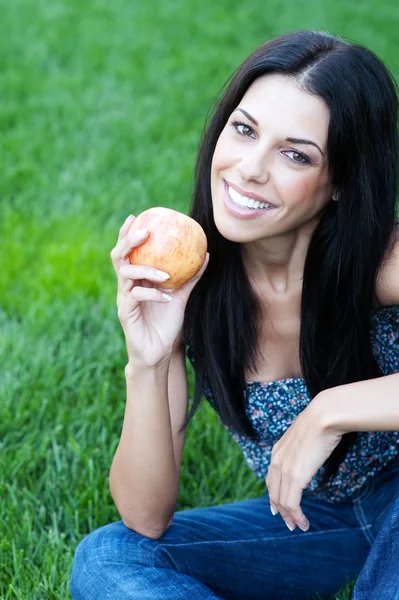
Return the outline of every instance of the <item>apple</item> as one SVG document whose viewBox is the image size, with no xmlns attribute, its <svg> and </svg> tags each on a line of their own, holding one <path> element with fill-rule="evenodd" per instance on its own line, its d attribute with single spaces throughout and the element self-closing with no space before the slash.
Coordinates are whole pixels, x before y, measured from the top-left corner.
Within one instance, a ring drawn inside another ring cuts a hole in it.
<svg viewBox="0 0 399 600">
<path fill-rule="evenodd" d="M 129 229 L 129 233 L 138 229 L 147 228 L 149 232 L 147 239 L 132 251 L 129 257 L 130 264 L 154 267 L 169 274 L 170 278 L 166 282 L 156 283 L 159 287 L 172 290 L 181 286 L 192 278 L 199 271 L 205 260 L 207 251 L 207 239 L 203 229 L 198 222 L 181 212 L 163 207 L 153 207 L 139 214 L 133 222 Z"/>
</svg>

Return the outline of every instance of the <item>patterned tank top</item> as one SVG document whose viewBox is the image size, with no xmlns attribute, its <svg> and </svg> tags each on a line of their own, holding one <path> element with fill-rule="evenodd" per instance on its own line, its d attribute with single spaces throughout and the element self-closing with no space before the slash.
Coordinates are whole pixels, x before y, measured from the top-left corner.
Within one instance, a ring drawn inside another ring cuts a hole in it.
<svg viewBox="0 0 399 600">
<path fill-rule="evenodd" d="M 272 448 L 311 400 L 304 378 L 288 378 L 282 380 L 267 382 L 257 382 L 247 381 L 244 392 L 245 410 L 256 432 L 260 434 L 260 440 L 255 442 L 233 432 L 224 424 L 224 427 L 241 447 L 245 461 L 259 478 L 265 479 L 270 464 Z M 339 502 L 347 499 L 386 466 L 390 461 L 399 459 L 399 432 L 394 431 L 384 432 L 359 432 L 356 443 L 349 451 L 335 476 L 325 487 L 321 487 L 321 480 L 325 467 L 321 467 L 307 487 L 307 491 L 321 499 L 332 502 Z M 381 308 L 373 313 L 370 340 L 373 354 L 382 372 L 387 375 L 399 372 L 399 305 Z M 205 387 L 203 394 L 213 408 L 215 407 L 209 388 Z M 195 368 L 192 350 L 188 344 L 185 352 L 191 363 Z"/>
</svg>

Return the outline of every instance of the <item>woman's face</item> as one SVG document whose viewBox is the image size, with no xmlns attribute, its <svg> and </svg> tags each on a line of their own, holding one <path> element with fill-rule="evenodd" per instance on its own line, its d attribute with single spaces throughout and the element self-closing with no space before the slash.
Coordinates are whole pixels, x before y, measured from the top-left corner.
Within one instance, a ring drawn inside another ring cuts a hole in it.
<svg viewBox="0 0 399 600">
<path fill-rule="evenodd" d="M 267 75 L 259 78 L 251 85 L 230 117 L 219 138 L 213 156 L 211 172 L 211 186 L 214 220 L 219 232 L 230 241 L 242 242 L 274 237 L 294 230 L 313 220 L 327 203 L 331 201 L 333 190 L 328 169 L 327 140 L 330 116 L 328 108 L 321 99 L 300 89 L 294 79 L 279 75 Z M 237 207 L 236 203 L 247 204 L 251 194 L 257 195 L 251 201 L 269 203 L 273 206 L 259 209 Z"/>
</svg>

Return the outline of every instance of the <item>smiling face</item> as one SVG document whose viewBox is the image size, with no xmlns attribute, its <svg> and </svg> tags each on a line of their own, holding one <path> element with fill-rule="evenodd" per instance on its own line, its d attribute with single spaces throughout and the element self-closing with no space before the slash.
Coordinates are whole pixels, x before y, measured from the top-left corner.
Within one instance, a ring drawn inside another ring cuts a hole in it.
<svg viewBox="0 0 399 600">
<path fill-rule="evenodd" d="M 227 239 L 237 242 L 247 242 L 280 236 L 313 223 L 327 203 L 331 201 L 334 190 L 328 169 L 327 140 L 330 116 L 329 109 L 321 99 L 300 89 L 294 79 L 280 75 L 265 75 L 254 81 L 230 116 L 218 140 L 213 156 L 211 172 L 211 186 L 214 220 L 219 232 Z M 269 203 L 265 210 L 255 210 L 260 206 L 254 202 Z M 251 198 L 251 208 L 240 207 L 236 204 L 246 205 Z"/>
</svg>

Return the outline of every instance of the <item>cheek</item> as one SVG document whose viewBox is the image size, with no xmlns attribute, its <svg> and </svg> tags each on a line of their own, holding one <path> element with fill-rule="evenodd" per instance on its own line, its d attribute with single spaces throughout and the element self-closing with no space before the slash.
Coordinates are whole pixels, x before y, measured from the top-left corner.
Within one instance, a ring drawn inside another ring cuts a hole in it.
<svg viewBox="0 0 399 600">
<path fill-rule="evenodd" d="M 225 145 L 222 140 L 220 138 L 215 148 L 214 154 L 213 156 L 212 167 L 213 171 L 218 171 L 221 167 L 222 169 L 226 158 L 226 150 Z"/>
<path fill-rule="evenodd" d="M 236 158 L 237 152 L 235 147 L 232 143 L 227 132 L 222 132 L 219 138 L 215 148 L 212 163 L 212 171 L 216 172 L 229 167 L 234 163 Z"/>
<path fill-rule="evenodd" d="M 326 193 L 327 185 L 325 179 L 313 174 L 298 173 L 294 173 L 290 176 L 285 175 L 285 176 L 282 180 L 282 187 L 280 187 L 284 193 L 289 195 L 289 199 L 293 202 L 300 202 L 305 200 L 314 201 L 315 199 L 324 198 Z"/>
</svg>

